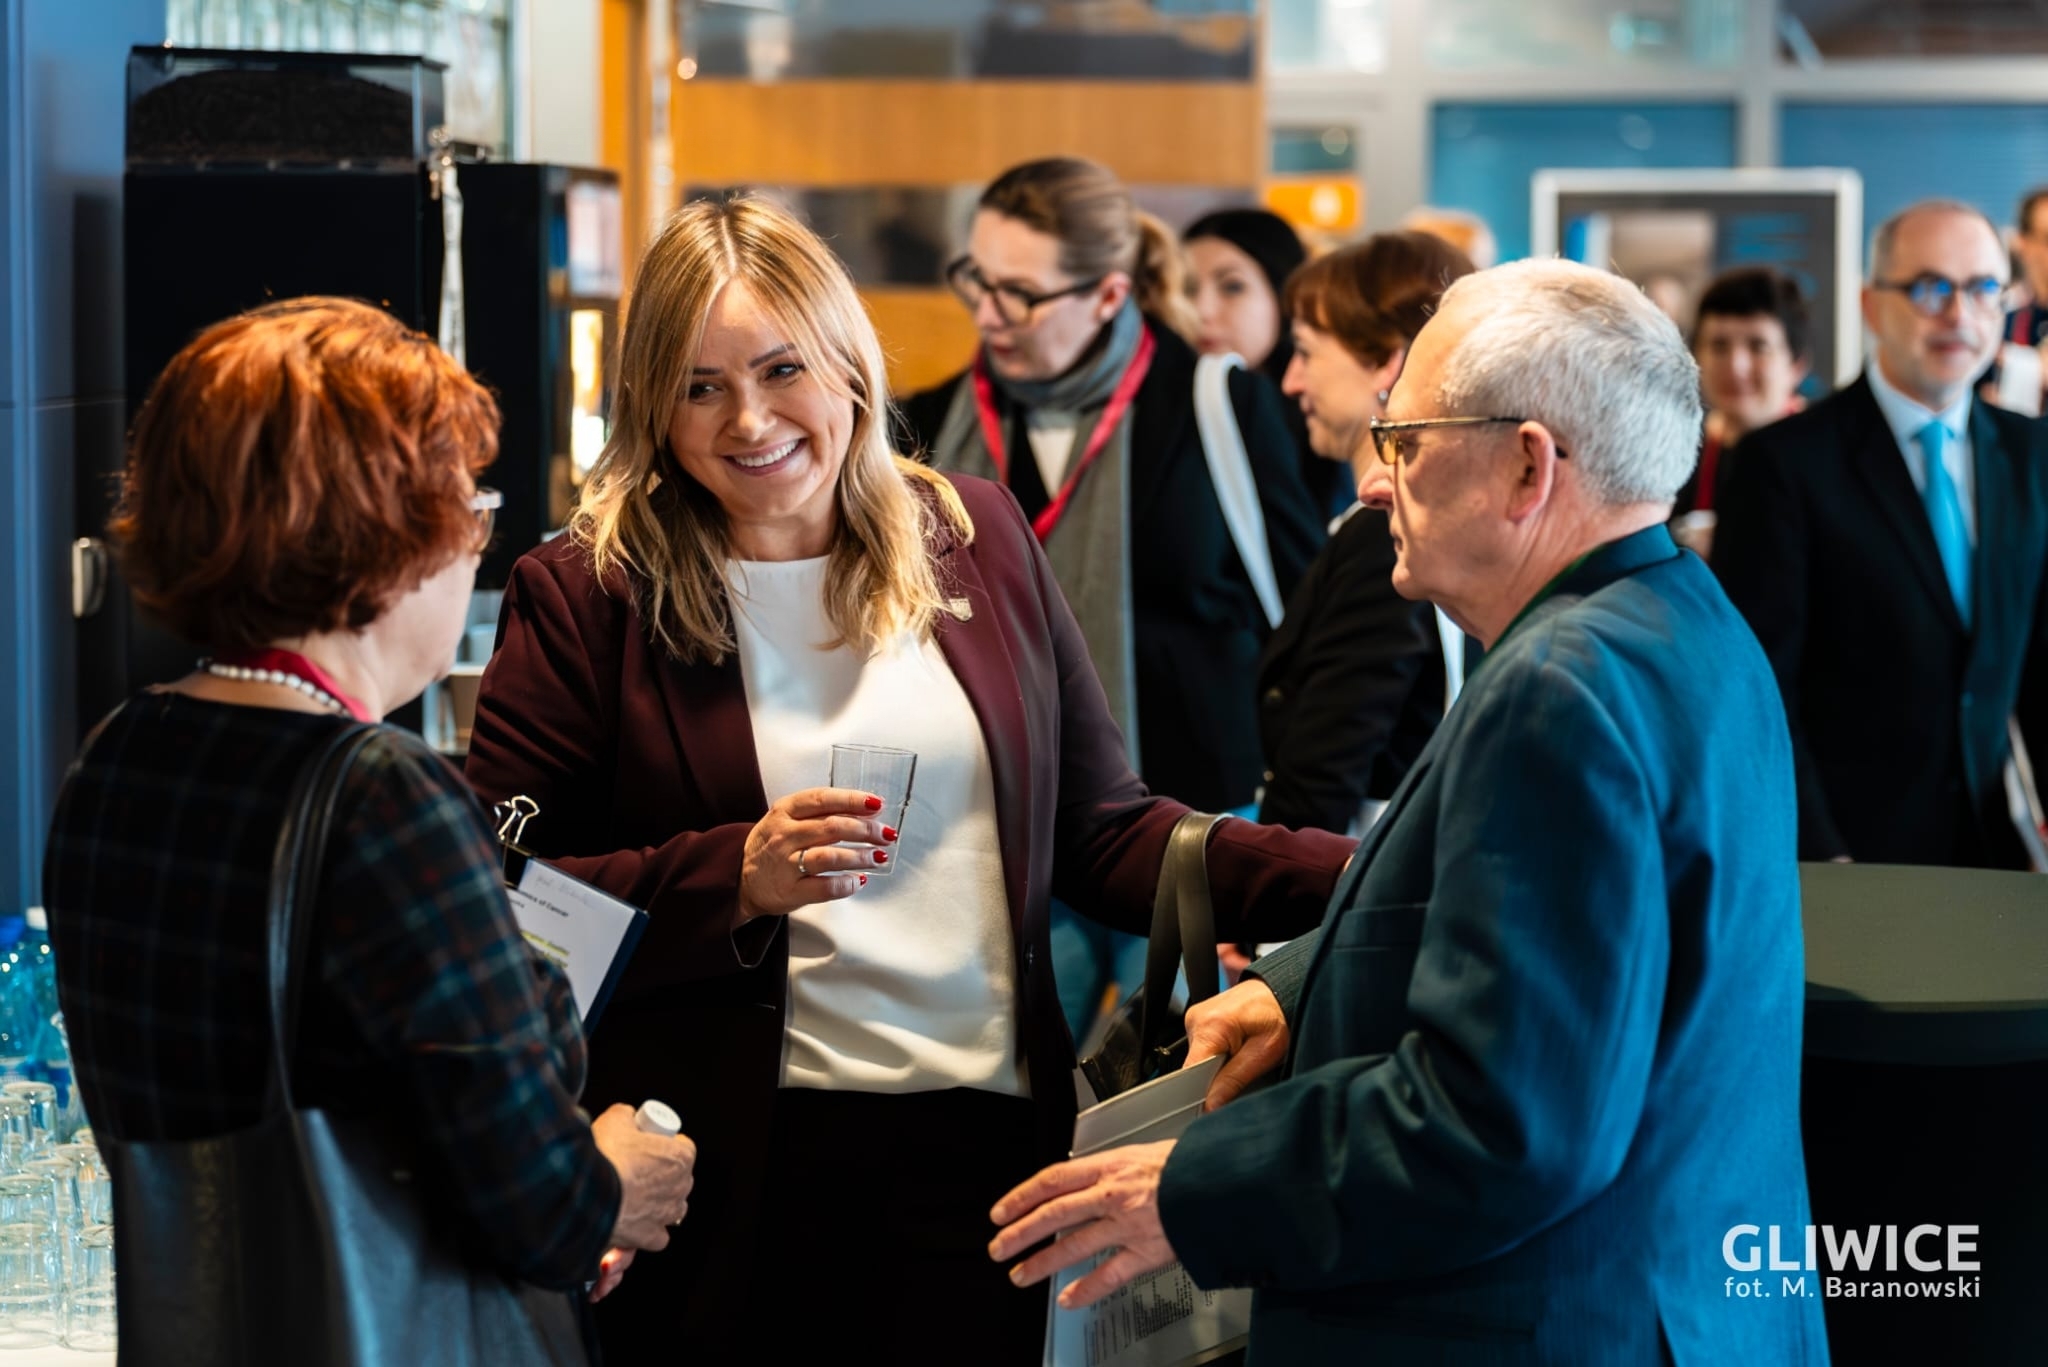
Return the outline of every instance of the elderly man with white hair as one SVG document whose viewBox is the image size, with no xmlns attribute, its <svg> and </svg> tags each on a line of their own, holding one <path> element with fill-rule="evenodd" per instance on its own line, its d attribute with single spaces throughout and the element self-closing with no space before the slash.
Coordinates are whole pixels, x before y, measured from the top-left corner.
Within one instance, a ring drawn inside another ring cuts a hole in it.
<svg viewBox="0 0 2048 1367">
<path fill-rule="evenodd" d="M 1675 327 L 1624 280 L 1564 262 L 1503 265 L 1456 282 L 1417 341 L 1373 439 L 1381 460 L 1360 495 L 1390 516 L 1401 593 L 1435 602 L 1487 649 L 1464 692 L 1340 881 L 1320 932 L 1259 963 L 1255 980 L 1188 1012 L 1193 1057 L 1228 1054 L 1203 1116 L 1177 1141 L 1126 1147 L 1051 1167 L 998 1202 L 992 1256 L 1011 1260 L 1058 1230 L 1068 1237 L 1019 1261 L 1012 1278 L 1026 1284 L 1107 1249 L 1118 1250 L 1062 1296 L 1077 1307 L 1176 1257 L 1202 1287 L 1255 1286 L 1251 1366 L 1372 1363 L 1825 1363 L 1817 1278 L 1751 1258 L 1769 1228 L 1796 1261 L 1809 1217 L 1798 1114 L 1803 981 L 1791 750 L 1783 707 L 1764 653 L 1700 560 L 1676 548 L 1663 524 L 1692 465 L 1700 420 L 1697 371 Z"/>
</svg>

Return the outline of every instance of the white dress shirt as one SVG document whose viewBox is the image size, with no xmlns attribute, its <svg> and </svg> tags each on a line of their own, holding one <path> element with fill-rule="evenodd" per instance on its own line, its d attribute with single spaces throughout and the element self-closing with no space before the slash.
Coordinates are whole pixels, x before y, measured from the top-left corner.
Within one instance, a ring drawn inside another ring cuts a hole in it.
<svg viewBox="0 0 2048 1367">
<path fill-rule="evenodd" d="M 1967 390 L 1959 402 L 1938 413 L 1900 392 L 1884 376 L 1876 359 L 1866 364 L 1866 374 L 1879 407 L 1898 444 L 1915 487 L 1924 499 L 1926 488 L 1926 458 L 1919 436 L 1930 422 L 1940 422 L 1947 432 L 1943 463 L 1953 480 L 1966 530 L 1974 548 L 1977 538 L 1974 480 L 1973 444 L 1970 434 L 1971 396 Z"/>
<path fill-rule="evenodd" d="M 846 647 L 820 648 L 835 635 L 823 607 L 826 558 L 784 562 L 730 562 L 728 574 L 739 657 L 765 795 L 771 802 L 796 790 L 826 785 L 834 742 L 881 744 L 913 750 L 917 756 L 910 806 L 887 876 L 874 876 L 853 896 L 801 909 L 788 916 L 789 972 L 781 1086 L 900 1094 L 965 1086 L 1008 1095 L 1029 1095 L 1017 1048 L 1015 956 L 997 827 L 991 759 L 978 718 L 938 644 L 905 635 L 871 655 Z"/>
</svg>

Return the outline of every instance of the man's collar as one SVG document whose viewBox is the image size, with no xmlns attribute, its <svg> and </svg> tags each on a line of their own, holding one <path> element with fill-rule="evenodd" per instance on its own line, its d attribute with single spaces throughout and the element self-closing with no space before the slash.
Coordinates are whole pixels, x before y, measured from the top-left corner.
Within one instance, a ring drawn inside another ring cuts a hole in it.
<svg viewBox="0 0 2048 1367">
<path fill-rule="evenodd" d="M 1561 595 L 1586 596 L 1649 565 L 1675 558 L 1679 553 L 1666 523 L 1661 522 L 1594 547 L 1570 562 L 1525 604 L 1484 654 L 1482 660 L 1497 653 L 1517 628 L 1550 598 Z"/>
<path fill-rule="evenodd" d="M 1878 360 L 1874 356 L 1866 363 L 1865 372 L 1876 402 L 1903 451 L 1911 449 L 1919 434 L 1932 422 L 1940 422 L 1952 439 L 1960 439 L 1968 430 L 1971 395 L 1968 387 L 1954 404 L 1937 412 L 1902 392 L 1887 379 Z"/>
</svg>

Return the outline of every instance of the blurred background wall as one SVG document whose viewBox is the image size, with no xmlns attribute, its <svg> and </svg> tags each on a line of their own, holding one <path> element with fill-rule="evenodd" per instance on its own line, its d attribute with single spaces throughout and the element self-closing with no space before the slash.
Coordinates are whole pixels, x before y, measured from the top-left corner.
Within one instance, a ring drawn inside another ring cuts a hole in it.
<svg viewBox="0 0 2048 1367">
<path fill-rule="evenodd" d="M 33 901 L 49 801 L 79 733 L 68 546 L 96 529 L 75 491 L 74 471 L 117 464 L 121 426 L 119 204 L 125 50 L 134 43 L 423 52 L 449 64 L 451 131 L 513 158 L 608 166 L 622 174 L 626 259 L 682 197 L 746 187 L 786 198 L 832 238 L 861 281 L 902 386 L 925 383 L 962 365 L 973 341 L 965 315 L 938 285 L 983 181 L 1014 161 L 1060 151 L 1102 158 L 1175 227 L 1218 203 L 1266 201 L 1323 243 L 1390 226 L 1423 204 L 1481 215 L 1507 258 L 1529 249 L 1531 175 L 1544 168 L 1848 167 L 1862 174 L 1866 229 L 1908 200 L 1938 194 L 1967 199 L 2004 224 L 2024 188 L 2048 181 L 2048 0 L 89 0 L 0 0 L 0 238 L 7 256 L 0 369 L 0 472 L 11 501 L 0 543 L 0 898 Z"/>
</svg>

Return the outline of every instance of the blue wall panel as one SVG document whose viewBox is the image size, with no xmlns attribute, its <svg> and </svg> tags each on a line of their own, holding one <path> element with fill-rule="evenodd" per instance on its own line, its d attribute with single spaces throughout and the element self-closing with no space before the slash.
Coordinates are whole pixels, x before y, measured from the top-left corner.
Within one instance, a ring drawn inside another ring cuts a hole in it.
<svg viewBox="0 0 2048 1367">
<path fill-rule="evenodd" d="M 1430 203 L 1479 213 L 1493 227 L 1504 260 L 1526 256 L 1529 250 L 1530 182 L 1535 172 L 1546 169 L 1730 167 L 1736 157 L 1736 109 L 1731 104 L 1526 104 L 1460 103 L 1436 105 L 1431 114 Z"/>
<path fill-rule="evenodd" d="M 1781 115 L 1781 160 L 1786 167 L 1846 167 L 1859 171 L 1864 182 L 1865 242 L 1881 220 L 1915 200 L 1932 197 L 1951 198 L 1974 204 L 2000 225 L 2011 222 L 2022 193 L 2048 182 L 2048 105 L 1970 105 L 1787 103 Z"/>
</svg>

